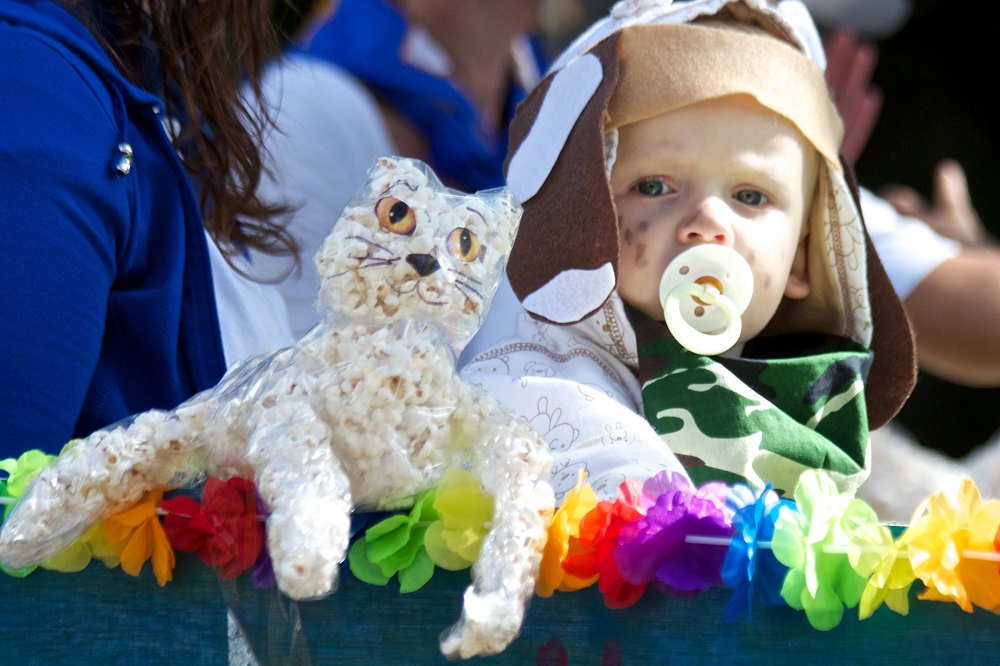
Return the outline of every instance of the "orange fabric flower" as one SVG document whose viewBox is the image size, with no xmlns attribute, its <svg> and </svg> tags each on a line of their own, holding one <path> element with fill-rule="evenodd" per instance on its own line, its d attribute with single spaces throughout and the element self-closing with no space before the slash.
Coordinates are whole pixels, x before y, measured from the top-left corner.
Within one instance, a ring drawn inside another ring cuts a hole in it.
<svg viewBox="0 0 1000 666">
<path fill-rule="evenodd" d="M 162 489 L 147 492 L 137 504 L 102 521 L 101 526 L 108 548 L 120 557 L 122 570 L 134 576 L 138 576 L 144 563 L 151 558 L 153 571 L 158 583 L 161 587 L 172 579 L 172 571 L 176 563 L 175 554 L 168 540 L 156 512 L 164 493 Z"/>
<path fill-rule="evenodd" d="M 597 498 L 589 484 L 585 484 L 585 472 L 581 469 L 575 487 L 567 493 L 562 504 L 556 511 L 551 523 L 535 590 L 537 596 L 550 597 L 555 590 L 564 591 L 573 591 L 585 588 L 597 581 L 598 576 L 578 577 L 567 572 L 562 568 L 563 559 L 579 550 L 577 546 L 571 548 L 571 544 L 576 544 L 580 534 L 580 524 L 584 516 L 597 506 Z"/>
</svg>

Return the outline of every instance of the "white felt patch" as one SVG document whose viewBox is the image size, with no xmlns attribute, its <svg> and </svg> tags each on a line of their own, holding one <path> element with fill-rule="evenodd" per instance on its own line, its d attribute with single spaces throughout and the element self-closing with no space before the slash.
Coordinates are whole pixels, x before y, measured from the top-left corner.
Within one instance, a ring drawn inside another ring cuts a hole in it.
<svg viewBox="0 0 1000 666">
<path fill-rule="evenodd" d="M 615 288 L 615 274 L 610 262 L 591 270 L 570 269 L 560 273 L 542 287 L 529 295 L 522 302 L 524 308 L 552 322 L 565 324 L 577 322 L 596 310 L 605 302 Z"/>
<path fill-rule="evenodd" d="M 548 177 L 570 133 L 584 109 L 603 79 L 603 68 L 595 55 L 587 55 L 578 59 L 556 74 L 544 99 L 535 122 L 510 162 L 506 184 L 519 202 L 524 203 L 535 195 Z"/>
</svg>

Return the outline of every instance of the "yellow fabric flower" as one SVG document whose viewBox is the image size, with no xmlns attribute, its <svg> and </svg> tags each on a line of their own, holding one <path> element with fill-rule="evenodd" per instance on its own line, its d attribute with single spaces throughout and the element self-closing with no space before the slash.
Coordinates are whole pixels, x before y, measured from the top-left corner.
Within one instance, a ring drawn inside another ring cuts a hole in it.
<svg viewBox="0 0 1000 666">
<path fill-rule="evenodd" d="M 859 620 L 867 619 L 883 602 L 892 610 L 901 615 L 907 615 L 909 607 L 909 590 L 916 578 L 908 558 L 905 533 L 897 542 L 888 527 L 877 522 L 873 514 L 871 522 L 858 525 L 851 538 L 848 556 L 852 568 L 867 580 L 859 605 Z"/>
<path fill-rule="evenodd" d="M 119 566 L 121 561 L 117 554 L 109 548 L 100 524 L 95 524 L 87 534 L 58 555 L 40 564 L 41 568 L 67 573 L 72 573 L 81 571 L 87 567 L 94 558 L 101 560 L 107 568 L 113 568 Z"/>
<path fill-rule="evenodd" d="M 563 570 L 562 562 L 571 552 L 571 542 L 576 543 L 579 536 L 579 526 L 584 516 L 597 506 L 598 500 L 590 485 L 585 483 L 585 472 L 580 469 L 577 483 L 566 495 L 562 504 L 556 511 L 551 523 L 535 589 L 537 596 L 550 597 L 554 591 L 575 591 L 591 585 L 598 580 L 598 575 L 586 579 L 573 576 Z"/>
<path fill-rule="evenodd" d="M 433 507 L 439 517 L 428 528 L 424 537 L 424 547 L 434 564 L 446 570 L 461 570 L 469 567 L 478 559 L 480 548 L 493 518 L 494 500 L 484 492 L 478 479 L 466 470 L 454 469 L 446 473 L 437 487 Z"/>
<path fill-rule="evenodd" d="M 927 589 L 918 597 L 923 600 L 953 601 L 967 612 L 972 612 L 973 605 L 1000 614 L 1000 574 L 993 559 L 976 557 L 977 552 L 995 555 L 994 539 L 1000 525 L 1000 500 L 981 501 L 979 491 L 971 479 L 963 479 L 955 492 L 942 491 L 931 496 L 918 507 L 907 533 L 910 563 L 916 576 L 923 581 Z"/>
<path fill-rule="evenodd" d="M 170 545 L 156 512 L 164 493 L 163 489 L 146 492 L 142 499 L 133 507 L 114 515 L 100 523 L 108 548 L 121 559 L 121 569 L 130 575 L 138 576 L 144 563 L 151 558 L 154 575 L 161 587 L 172 579 L 172 570 L 176 563 L 174 551 Z"/>
</svg>

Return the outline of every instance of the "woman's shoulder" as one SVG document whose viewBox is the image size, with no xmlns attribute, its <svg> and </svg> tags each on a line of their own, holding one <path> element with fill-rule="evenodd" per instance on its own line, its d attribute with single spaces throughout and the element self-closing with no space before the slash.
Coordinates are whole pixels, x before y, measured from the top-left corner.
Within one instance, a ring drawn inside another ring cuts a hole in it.
<svg viewBox="0 0 1000 666">
<path fill-rule="evenodd" d="M 114 133 L 124 114 L 116 111 L 116 103 L 125 99 L 122 92 L 125 82 L 89 31 L 75 17 L 47 2 L 30 3 L 33 11 L 25 10 L 22 2 L 0 3 L 0 82 L 0 89 L 5 90 L 4 103 L 0 107 L 0 118 L 4 119 L 4 126 L 23 137 L 48 136 L 53 141 L 71 140 L 68 145 L 81 145 L 89 141 L 103 141 L 103 131 Z"/>
<path fill-rule="evenodd" d="M 349 119 L 370 117 L 378 112 L 377 101 L 370 91 L 359 79 L 343 68 L 331 62 L 300 51 L 295 51 L 285 55 L 271 65 L 265 77 L 263 87 L 265 97 L 270 101 L 280 101 L 282 105 L 275 107 L 279 111 L 289 104 L 309 104 L 342 114 L 348 114 Z"/>
</svg>

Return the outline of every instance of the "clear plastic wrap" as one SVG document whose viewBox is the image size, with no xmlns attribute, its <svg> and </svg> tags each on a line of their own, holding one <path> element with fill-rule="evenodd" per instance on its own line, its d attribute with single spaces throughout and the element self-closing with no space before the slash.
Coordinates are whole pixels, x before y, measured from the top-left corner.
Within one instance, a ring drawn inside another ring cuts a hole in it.
<svg viewBox="0 0 1000 666">
<path fill-rule="evenodd" d="M 270 514 L 266 525 L 268 549 L 280 590 L 294 599 L 320 598 L 332 592 L 349 544 L 351 512 L 402 508 L 457 466 L 473 472 L 494 500 L 494 519 L 475 565 L 461 620 L 442 637 L 442 650 L 450 657 L 497 653 L 517 636 L 535 580 L 555 499 L 547 479 L 551 456 L 540 437 L 482 390 L 458 377 L 455 356 L 479 328 L 499 283 L 521 212 L 505 188 L 468 195 L 444 187 L 423 163 L 386 156 L 369 173 L 368 183 L 351 201 L 316 255 L 324 320 L 293 347 L 234 365 L 216 387 L 197 395 L 173 410 L 142 413 L 89 436 L 62 453 L 26 490 L 0 533 L 0 561 L 15 568 L 39 563 L 64 550 L 100 520 L 135 503 L 150 488 L 195 487 L 208 476 L 252 478 Z"/>
</svg>

